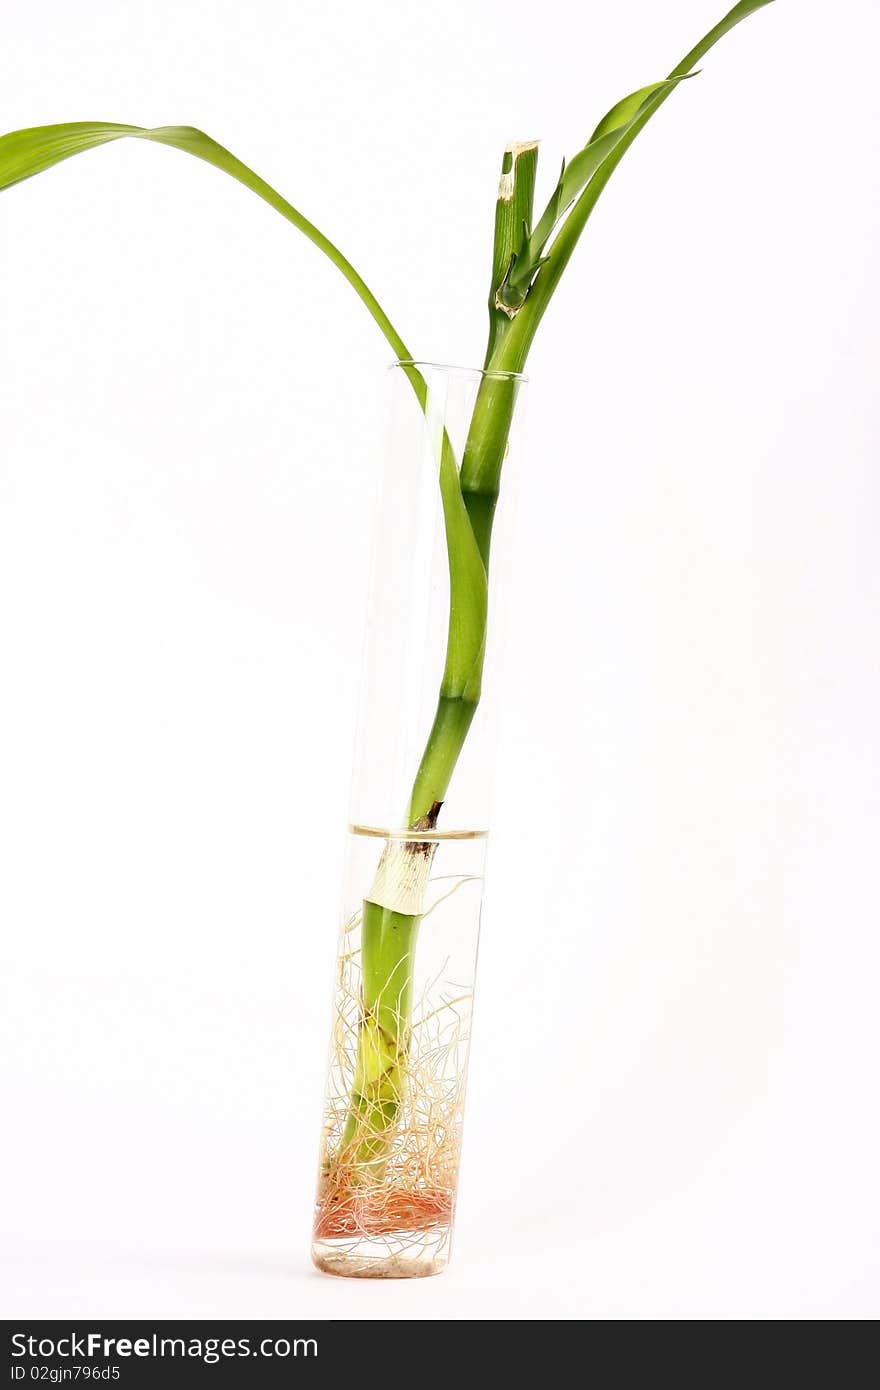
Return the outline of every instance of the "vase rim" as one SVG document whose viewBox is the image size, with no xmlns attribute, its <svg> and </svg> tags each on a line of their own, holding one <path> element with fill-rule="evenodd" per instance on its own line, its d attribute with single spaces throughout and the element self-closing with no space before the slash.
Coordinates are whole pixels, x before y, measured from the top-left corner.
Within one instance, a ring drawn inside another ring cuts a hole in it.
<svg viewBox="0 0 880 1390">
<path fill-rule="evenodd" d="M 425 369 L 477 379 L 508 380 L 527 384 L 528 378 L 524 373 L 504 370 L 465 367 L 459 365 L 414 358 L 400 358 L 389 364 L 389 370 L 400 368 L 408 368 Z"/>
</svg>

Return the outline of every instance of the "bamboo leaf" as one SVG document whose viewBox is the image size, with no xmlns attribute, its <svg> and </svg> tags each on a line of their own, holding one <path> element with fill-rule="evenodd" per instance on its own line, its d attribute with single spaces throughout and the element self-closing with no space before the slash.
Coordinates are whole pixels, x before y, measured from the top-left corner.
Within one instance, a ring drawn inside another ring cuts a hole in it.
<svg viewBox="0 0 880 1390">
<path fill-rule="evenodd" d="M 447 648 L 441 693 L 446 698 L 478 701 L 480 693 L 488 607 L 488 589 L 487 570 L 463 496 L 459 467 L 454 448 L 442 421 L 442 402 L 434 399 L 417 362 L 402 359 L 400 366 L 410 381 L 425 419 L 437 463 L 447 549 L 450 586 L 450 601 Z"/>
<path fill-rule="evenodd" d="M 773 2 L 773 0 L 741 0 L 698 42 L 672 71 L 670 77 L 679 76 L 691 71 L 697 63 L 716 43 L 721 38 L 744 19 L 760 9 Z"/>
<path fill-rule="evenodd" d="M 411 353 L 371 290 L 348 260 L 322 232 L 270 185 L 229 151 L 199 129 L 185 126 L 149 128 L 113 123 L 77 122 L 18 130 L 0 137 L 0 190 L 10 187 L 84 151 L 127 137 L 146 140 L 175 148 L 206 162 L 238 181 L 266 202 L 301 232 L 328 257 L 358 294 L 399 359 L 411 359 Z"/>
<path fill-rule="evenodd" d="M 602 161 L 613 149 L 657 92 L 673 88 L 677 83 L 695 74 L 683 74 L 647 85 L 630 94 L 614 105 L 599 123 L 586 146 L 569 161 L 562 176 L 557 204 L 561 212 L 566 210 L 580 193 Z"/>
<path fill-rule="evenodd" d="M 488 584 L 486 568 L 463 497 L 459 471 L 449 438 L 444 429 L 440 446 L 439 476 L 450 577 L 450 601 L 446 658 L 440 694 L 446 698 L 463 699 L 476 705 L 480 696 L 488 610 Z M 430 406 L 427 420 L 430 428 Z"/>
</svg>

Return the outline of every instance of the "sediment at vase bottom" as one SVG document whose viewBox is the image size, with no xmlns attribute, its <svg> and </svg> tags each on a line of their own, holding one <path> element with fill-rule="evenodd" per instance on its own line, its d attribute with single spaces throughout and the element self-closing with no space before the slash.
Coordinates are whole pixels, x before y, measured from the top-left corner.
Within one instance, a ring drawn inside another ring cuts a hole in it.
<svg viewBox="0 0 880 1390">
<path fill-rule="evenodd" d="M 434 1229 L 423 1232 L 408 1231 L 397 1233 L 384 1240 L 314 1240 L 312 1247 L 312 1260 L 318 1270 L 331 1276 L 348 1278 L 397 1279 L 428 1277 L 441 1273 L 448 1264 L 452 1228 Z"/>
<path fill-rule="evenodd" d="M 440 1273 L 449 1261 L 455 1202 L 454 1188 L 408 1188 L 389 1183 L 367 1190 L 349 1187 L 346 1183 L 328 1184 L 322 1182 L 314 1223 L 312 1258 L 318 1270 L 334 1275 L 357 1278 L 401 1278 L 424 1277 Z"/>
</svg>

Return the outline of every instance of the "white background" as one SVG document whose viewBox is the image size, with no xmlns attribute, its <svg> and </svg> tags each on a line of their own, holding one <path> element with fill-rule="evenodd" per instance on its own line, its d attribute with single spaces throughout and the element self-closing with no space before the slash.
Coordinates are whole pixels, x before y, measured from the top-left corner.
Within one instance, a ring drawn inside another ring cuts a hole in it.
<svg viewBox="0 0 880 1390">
<path fill-rule="evenodd" d="M 877 337 L 880 223 L 876 5 L 779 2 L 727 37 L 639 139 L 604 196 L 532 353 L 529 423 L 456 1259 L 443 1279 L 391 1285 L 332 1281 L 310 1272 L 307 1248 L 363 613 L 362 588 L 387 345 L 334 269 L 267 207 L 215 171 L 164 148 L 124 142 L 73 161 L 0 197 L 0 907 L 3 979 L 2 1311 L 6 1316 L 848 1318 L 880 1313 L 880 1130 L 877 1113 L 878 743 Z M 542 194 L 609 104 L 668 70 L 724 10 L 724 0 L 623 0 L 614 6 L 510 1 L 132 4 L 51 1 L 6 7 L 0 129 L 74 118 L 201 125 L 271 180 L 351 254 L 419 356 L 476 364 L 482 353 L 492 210 L 500 153 L 509 138 L 543 138 Z"/>
</svg>

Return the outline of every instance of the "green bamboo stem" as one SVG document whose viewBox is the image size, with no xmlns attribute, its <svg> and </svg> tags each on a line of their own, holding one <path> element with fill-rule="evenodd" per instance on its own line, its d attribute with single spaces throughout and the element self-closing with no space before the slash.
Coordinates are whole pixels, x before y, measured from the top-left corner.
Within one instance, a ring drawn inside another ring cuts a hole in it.
<svg viewBox="0 0 880 1390">
<path fill-rule="evenodd" d="M 527 243 L 532 221 L 538 150 L 537 141 L 510 145 L 504 153 L 495 214 L 492 273 L 490 283 L 489 306 L 490 327 L 485 362 L 489 361 L 508 321 L 510 310 L 501 291 Z"/>
<path fill-rule="evenodd" d="M 434 829 L 457 761 L 477 709 L 478 700 L 458 696 L 448 697 L 440 694 L 436 712 L 413 786 L 407 819 L 410 829 Z"/>
<path fill-rule="evenodd" d="M 472 423 L 464 451 L 460 475 L 460 483 L 464 501 L 484 563 L 488 569 L 495 510 L 500 491 L 501 476 L 520 383 L 519 375 L 501 375 L 506 369 L 496 369 L 482 377 L 475 404 Z"/>
<path fill-rule="evenodd" d="M 536 154 L 535 145 L 514 146 L 505 152 L 496 216 L 492 279 L 489 304 L 490 326 L 483 377 L 477 395 L 457 482 L 484 569 L 488 573 L 494 518 L 518 385 L 534 335 L 597 200 L 627 149 L 675 86 L 658 89 L 624 136 L 600 164 L 564 221 L 522 302 L 505 303 L 503 285 L 531 224 Z M 406 1062 L 411 1024 L 410 1010 L 420 915 L 400 916 L 365 900 L 362 929 L 364 988 L 352 1106 L 343 1135 L 342 1150 L 379 1179 L 388 1154 L 406 1083 Z M 433 830 L 479 703 L 488 612 L 484 611 L 479 659 L 465 690 L 450 690 L 449 657 L 433 722 L 414 783 L 408 814 L 409 827 Z M 769 0 L 742 0 L 673 70 L 669 79 L 684 76 L 730 28 Z M 455 557 L 450 549 L 450 588 L 454 587 Z M 451 601 L 449 650 L 454 642 L 454 615 Z M 389 997 L 396 1001 L 393 1010 L 386 1009 Z M 428 397 L 418 396 L 424 411 Z M 444 435 L 443 454 L 450 446 Z"/>
<path fill-rule="evenodd" d="M 415 960 L 421 913 L 404 914 L 367 899 L 361 908 L 362 992 L 357 1050 L 349 1111 L 341 1137 L 339 1158 L 356 1184 L 381 1180 L 405 1092 Z M 432 833 L 479 703 L 486 639 L 487 607 L 481 611 L 478 650 L 474 667 L 462 684 L 450 667 L 458 620 L 454 607 L 454 554 L 450 549 L 450 627 L 446 666 L 435 715 L 413 786 L 407 816 L 408 828 Z M 518 378 L 495 374 L 481 378 L 459 472 L 454 469 L 454 481 L 476 543 L 485 584 L 500 480 L 517 393 Z M 536 146 L 514 146 L 504 153 L 495 224 L 488 356 L 504 336 L 511 318 L 496 302 L 496 292 L 530 226 L 535 173 Z M 390 845 L 386 852 L 422 857 L 428 871 L 437 842 L 409 841 Z M 445 432 L 441 444 L 441 492 L 446 513 L 447 499 L 442 491 L 455 457 Z M 426 410 L 427 397 L 419 401 Z"/>
<path fill-rule="evenodd" d="M 402 914 L 366 900 L 363 905 L 361 937 L 362 993 L 356 1062 L 349 1111 L 341 1138 L 340 1159 L 358 1183 L 380 1177 L 404 1092 L 411 1025 L 413 974 L 412 967 L 420 915 Z"/>
</svg>

